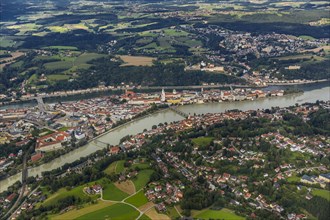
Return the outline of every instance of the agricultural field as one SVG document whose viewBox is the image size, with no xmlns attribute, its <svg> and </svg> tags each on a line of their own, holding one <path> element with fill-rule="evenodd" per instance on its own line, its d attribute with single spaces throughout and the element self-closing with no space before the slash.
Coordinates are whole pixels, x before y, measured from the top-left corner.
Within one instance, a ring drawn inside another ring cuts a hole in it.
<svg viewBox="0 0 330 220">
<path fill-rule="evenodd" d="M 125 161 L 123 160 L 119 160 L 121 161 L 117 161 L 115 169 L 115 173 L 118 174 L 123 172 L 124 170 L 125 172 L 125 168 L 124 165 Z"/>
<path fill-rule="evenodd" d="M 51 85 L 59 81 L 64 81 L 75 78 L 80 70 L 86 70 L 93 65 L 88 63 L 95 59 L 101 58 L 107 56 L 103 54 L 93 53 L 84 53 L 77 51 L 77 47 L 61 46 L 52 46 L 45 48 L 45 51 L 54 50 L 59 50 L 57 51 L 53 51 L 46 54 L 40 55 L 36 55 L 31 58 L 35 66 L 27 65 L 29 67 L 25 69 L 26 63 L 19 59 L 15 63 L 14 61 L 10 61 L 4 64 L 1 64 L 1 66 L 7 65 L 10 67 L 19 69 L 19 75 L 24 76 L 29 73 L 26 86 L 31 87 L 46 85 Z M 10 60 L 16 59 L 24 54 L 23 52 L 14 52 L 12 57 L 10 57 Z M 41 74 L 44 74 L 43 82 L 41 79 Z"/>
<path fill-rule="evenodd" d="M 137 177 L 132 180 L 134 184 L 137 191 L 141 189 L 149 182 L 150 178 L 150 177 L 154 171 L 150 169 L 145 169 L 147 170 L 142 170 L 138 173 Z"/>
<path fill-rule="evenodd" d="M 100 219 L 98 220 L 107 219 L 119 220 L 126 219 L 134 219 L 138 217 L 139 216 L 139 212 L 135 209 L 128 205 L 124 204 L 115 204 L 99 210 L 95 211 L 94 211 L 79 217 L 75 219 L 77 220 L 81 220 Z"/>
<path fill-rule="evenodd" d="M 8 53 L 12 56 L 11 57 L 1 58 L 0 59 L 1 64 L 0 65 L 0 69 L 7 65 L 11 64 L 11 63 L 15 62 L 15 58 L 16 59 L 19 57 L 23 56 L 24 54 L 23 52 L 15 51 L 13 52 Z"/>
<path fill-rule="evenodd" d="M 144 194 L 144 191 L 142 190 L 138 192 L 138 193 L 131 197 L 125 200 L 125 202 L 129 203 L 135 206 L 136 207 L 140 207 L 149 202 L 148 201 L 148 200 Z"/>
<path fill-rule="evenodd" d="M 114 174 L 112 173 L 116 173 L 116 166 L 118 162 L 119 161 L 114 161 L 116 162 L 111 163 L 103 172 L 109 175 Z"/>
<path fill-rule="evenodd" d="M 125 63 L 120 66 L 151 66 L 153 61 L 156 59 L 151 57 L 137 56 L 119 56 L 121 60 L 125 61 L 123 62 Z"/>
<path fill-rule="evenodd" d="M 146 212 L 145 215 L 146 215 L 151 219 L 155 220 L 159 219 L 164 220 L 170 220 L 171 218 L 164 214 L 161 214 L 157 212 L 155 208 L 152 208 Z"/>
<path fill-rule="evenodd" d="M 0 37 L 0 47 L 5 48 L 11 48 L 17 46 L 17 43 L 13 38 L 9 37 Z"/>
<path fill-rule="evenodd" d="M 139 168 L 140 170 L 145 169 L 146 169 L 150 168 L 150 164 L 146 162 L 143 162 L 139 163 L 133 163 L 131 167 L 129 168 L 134 169 Z"/>
<path fill-rule="evenodd" d="M 177 210 L 173 207 L 168 207 L 167 210 L 166 214 L 172 219 L 176 219 L 180 217 L 180 215 Z"/>
<path fill-rule="evenodd" d="M 48 57 L 46 56 L 40 57 L 39 55 L 38 59 L 44 59 L 42 60 L 52 59 L 59 59 L 62 61 L 48 62 L 44 64 L 44 65 L 47 70 L 71 70 L 84 69 L 88 69 L 91 65 L 86 62 L 88 62 L 92 60 L 100 58 L 105 56 L 105 55 L 93 53 L 84 53 L 77 55 L 74 54 L 76 53 L 70 53 L 73 55 L 57 55 Z"/>
<path fill-rule="evenodd" d="M 54 215 L 48 216 L 53 220 L 66 220 L 66 219 L 70 220 L 75 219 L 79 217 L 87 214 L 110 206 L 114 204 L 113 203 L 108 201 L 103 201 L 99 200 L 98 199 L 97 204 L 90 205 L 86 205 L 85 207 L 78 209 L 74 209 L 67 212 L 63 214 Z"/>
<path fill-rule="evenodd" d="M 68 196 L 74 196 L 78 198 L 84 199 L 88 199 L 88 197 L 95 198 L 99 197 L 99 195 L 94 195 L 90 196 L 86 194 L 83 192 L 83 188 L 87 186 L 89 186 L 92 184 L 85 184 L 85 185 L 74 188 L 75 189 L 68 190 L 64 188 L 59 189 L 57 192 L 51 195 L 41 204 L 44 206 L 48 206 L 54 204 L 60 200 Z"/>
<path fill-rule="evenodd" d="M 38 30 L 41 26 L 42 25 L 38 25 L 34 23 L 26 23 L 24 24 L 20 24 L 8 26 L 6 26 L 6 28 L 11 29 L 13 29 L 19 31 L 19 32 L 15 34 L 17 35 L 25 35 L 29 33 L 37 32 Z"/>
<path fill-rule="evenodd" d="M 130 180 L 125 180 L 127 181 L 119 182 L 115 182 L 114 184 L 117 188 L 126 193 L 130 195 L 134 194 L 136 192 L 134 183 Z"/>
<path fill-rule="evenodd" d="M 203 219 L 214 219 L 233 220 L 242 220 L 246 218 L 237 215 L 232 211 L 228 209 L 224 208 L 220 210 L 212 210 L 208 209 L 200 211 L 197 212 L 193 214 L 194 218 Z"/>
<path fill-rule="evenodd" d="M 109 183 L 103 186 L 103 199 L 107 200 L 120 201 L 124 199 L 128 196 L 129 196 L 128 194 L 124 192 L 119 189 L 112 183 Z"/>
</svg>

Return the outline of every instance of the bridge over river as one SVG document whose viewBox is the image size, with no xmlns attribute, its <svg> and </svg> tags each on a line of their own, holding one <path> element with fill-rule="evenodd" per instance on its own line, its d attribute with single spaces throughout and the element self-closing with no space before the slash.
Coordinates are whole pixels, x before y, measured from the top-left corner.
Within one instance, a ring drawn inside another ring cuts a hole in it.
<svg viewBox="0 0 330 220">
<path fill-rule="evenodd" d="M 145 129 L 151 129 L 152 126 L 161 123 L 170 123 L 174 121 L 182 120 L 182 117 L 186 117 L 190 114 L 200 114 L 225 112 L 226 110 L 237 109 L 244 111 L 249 110 L 265 109 L 277 106 L 280 107 L 285 107 L 293 105 L 297 103 L 314 102 L 318 100 L 322 100 L 326 101 L 330 100 L 330 87 L 328 83 L 317 85 L 310 85 L 300 88 L 304 90 L 304 93 L 294 94 L 281 97 L 261 98 L 254 101 L 244 101 L 230 102 L 212 103 L 178 106 L 173 109 L 160 112 L 153 114 L 118 127 L 110 132 L 99 137 L 87 144 L 55 159 L 45 164 L 28 169 L 29 176 L 41 175 L 42 172 L 52 170 L 62 166 L 67 163 L 73 162 L 77 160 L 81 157 L 87 156 L 95 152 L 101 148 L 105 148 L 110 145 L 118 145 L 122 137 L 129 135 L 133 135 L 141 132 Z M 0 192 L 2 192 L 17 181 L 22 181 L 22 173 L 19 173 L 0 181 Z M 178 111 L 185 113 L 179 115 Z"/>
</svg>

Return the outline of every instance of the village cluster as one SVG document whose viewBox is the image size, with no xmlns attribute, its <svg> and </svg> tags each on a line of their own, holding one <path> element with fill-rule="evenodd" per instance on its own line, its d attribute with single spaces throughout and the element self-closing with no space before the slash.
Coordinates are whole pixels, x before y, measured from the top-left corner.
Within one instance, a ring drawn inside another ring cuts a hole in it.
<svg viewBox="0 0 330 220">
<path fill-rule="evenodd" d="M 201 174 L 206 179 L 210 190 L 219 190 L 224 196 L 228 191 L 234 193 L 237 199 L 232 199 L 231 204 L 234 206 L 241 205 L 240 198 L 243 198 L 247 205 L 257 209 L 265 209 L 278 214 L 280 217 L 283 212 L 284 208 L 274 202 L 270 201 L 262 194 L 257 191 L 250 191 L 248 185 L 249 177 L 245 175 L 232 175 L 226 172 L 219 173 L 213 165 L 220 161 L 236 164 L 243 166 L 247 163 L 254 161 L 253 169 L 257 170 L 260 169 L 264 171 L 266 157 L 265 153 L 245 149 L 254 142 L 259 145 L 261 141 L 266 141 L 281 149 L 288 149 L 292 152 L 310 153 L 316 155 L 324 155 L 328 153 L 329 145 L 326 141 L 326 136 L 319 135 L 308 141 L 303 136 L 298 140 L 276 133 L 265 133 L 258 138 L 254 138 L 249 142 L 244 142 L 243 147 L 238 147 L 242 139 L 240 138 L 231 138 L 230 146 L 224 147 L 212 154 L 207 150 L 201 150 L 196 146 L 192 153 L 200 156 L 210 165 L 196 165 L 196 161 L 186 160 L 182 160 L 183 155 L 179 152 L 164 150 L 164 148 L 156 148 L 156 154 L 151 155 L 157 163 L 159 168 L 162 170 L 165 179 L 169 177 L 169 169 L 173 168 L 183 175 L 190 183 L 195 183 Z M 275 190 L 280 188 L 281 182 L 295 175 L 301 175 L 298 181 L 303 185 L 307 186 L 309 191 L 306 195 L 306 199 L 309 200 L 313 197 L 310 192 L 314 185 L 319 183 L 321 187 L 325 187 L 330 181 L 330 174 L 325 166 L 322 165 L 313 167 L 309 166 L 299 167 L 293 162 L 291 163 L 284 163 L 269 172 L 261 175 L 261 180 L 252 182 L 254 186 L 262 185 L 264 181 L 271 181 Z M 182 131 L 195 127 L 212 125 L 220 122 L 226 119 L 242 119 L 250 117 L 253 111 L 241 112 L 230 111 L 225 113 L 209 114 L 201 116 L 190 116 L 186 119 L 179 122 L 161 126 L 149 131 L 133 136 L 119 145 L 123 151 L 137 150 L 143 146 L 145 142 L 144 140 L 146 135 L 150 136 L 162 134 L 167 130 Z M 282 120 L 283 113 L 288 112 L 295 114 L 304 113 L 303 117 L 308 121 L 307 114 L 318 110 L 319 106 L 307 104 L 293 109 L 283 108 L 271 114 L 264 111 L 258 111 L 254 117 L 263 118 L 267 118 L 271 120 Z M 153 183 L 146 192 L 148 199 L 152 201 L 165 202 L 170 202 L 174 195 L 165 196 L 165 185 L 160 183 Z M 178 139 L 174 138 L 167 138 L 164 146 L 174 146 L 178 143 Z M 317 176 L 302 175 L 305 172 L 315 172 L 322 173 Z M 222 145 L 222 140 L 213 140 L 214 143 Z M 325 108 L 329 108 L 329 103 L 324 105 Z M 302 213 L 292 213 L 292 215 L 299 215 Z M 305 161 L 306 165 L 312 161 Z M 296 186 L 301 189 L 301 185 Z"/>
<path fill-rule="evenodd" d="M 223 140 L 214 138 L 213 143 L 222 146 L 221 149 L 213 153 L 206 149 L 201 149 L 195 145 L 192 154 L 197 156 L 201 156 L 206 163 L 199 165 L 196 161 L 183 159 L 181 153 L 170 150 L 164 150 L 167 148 L 157 148 L 154 154 L 151 155 L 164 175 L 164 180 L 151 182 L 144 189 L 145 194 L 149 201 L 153 201 L 157 210 L 161 212 L 166 211 L 166 205 L 170 205 L 175 204 L 183 199 L 183 190 L 185 187 L 180 180 L 168 182 L 167 180 L 170 176 L 169 170 L 173 168 L 183 175 L 190 182 L 194 184 L 200 175 L 204 177 L 210 191 L 218 191 L 225 196 L 229 193 L 233 193 L 237 199 L 232 198 L 230 202 L 231 206 L 239 206 L 243 204 L 255 209 L 264 209 L 282 216 L 284 208 L 268 198 L 256 190 L 251 191 L 251 187 L 249 181 L 250 177 L 246 175 L 233 175 L 228 172 L 219 172 L 213 165 L 219 162 L 223 162 L 237 164 L 242 167 L 247 163 L 254 161 L 253 169 L 257 170 L 260 169 L 264 170 L 265 153 L 247 149 L 253 141 L 258 145 L 262 140 L 270 143 L 281 149 L 288 149 L 292 152 L 296 152 L 320 154 L 328 154 L 329 145 L 322 135 L 316 136 L 312 139 L 306 139 L 304 136 L 296 140 L 291 137 L 276 132 L 274 133 L 266 133 L 257 138 L 251 140 L 240 146 L 241 138 L 230 138 L 230 142 L 227 147 L 223 146 Z M 262 110 L 240 112 L 242 111 L 229 111 L 222 113 L 207 114 L 198 116 L 190 116 L 183 120 L 168 124 L 160 125 L 154 128 L 132 136 L 118 145 L 110 147 L 108 155 L 113 155 L 122 152 L 139 151 L 147 142 L 147 137 L 165 134 L 166 131 L 171 130 L 177 132 L 183 131 L 196 127 L 207 127 L 222 122 L 227 119 L 245 119 L 249 117 L 264 118 L 274 121 L 283 119 L 283 114 L 288 112 L 293 114 L 300 115 L 307 121 L 309 113 L 317 111 L 320 107 L 330 109 L 330 103 L 327 102 L 320 105 L 308 104 L 293 108 L 280 108 L 272 113 Z M 313 167 L 309 166 L 299 167 L 293 162 L 291 163 L 284 163 L 267 173 L 263 173 L 258 181 L 252 183 L 253 186 L 260 186 L 266 181 L 271 181 L 275 190 L 279 188 L 281 184 L 281 180 L 285 180 L 297 174 L 303 176 L 298 181 L 302 184 L 296 186 L 299 190 L 304 186 L 308 186 L 308 192 L 305 199 L 310 200 L 313 196 L 311 192 L 316 183 L 322 187 L 326 184 L 330 184 L 330 174 L 325 166 L 322 165 Z M 83 189 L 86 194 L 99 194 L 102 189 L 101 185 L 96 184 Z M 123 181 L 132 178 L 137 175 L 136 171 L 121 173 L 118 180 Z M 93 162 L 87 161 L 83 165 L 74 167 L 67 170 L 67 174 L 77 172 L 81 172 L 81 167 L 91 166 Z M 173 136 L 164 141 L 164 146 L 174 146 L 180 141 Z M 14 193 L 13 194 L 0 200 L 2 205 L 8 205 L 18 195 Z M 308 171 L 318 172 L 319 176 L 302 175 Z M 300 213 L 291 213 L 289 217 L 298 216 L 305 217 Z M 311 161 L 305 161 L 307 165 Z M 27 205 L 23 204 L 22 209 Z M 188 144 L 186 141 L 182 144 Z M 94 162 L 98 160 L 94 158 Z"/>
</svg>

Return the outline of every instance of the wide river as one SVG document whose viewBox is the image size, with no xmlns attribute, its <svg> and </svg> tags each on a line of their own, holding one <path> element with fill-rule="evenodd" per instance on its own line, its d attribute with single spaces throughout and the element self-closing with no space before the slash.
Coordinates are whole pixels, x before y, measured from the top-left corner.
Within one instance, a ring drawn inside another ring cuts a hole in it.
<svg viewBox="0 0 330 220">
<path fill-rule="evenodd" d="M 213 103 L 188 105 L 179 107 L 180 110 L 184 112 L 193 114 L 194 113 L 198 114 L 223 112 L 230 109 L 249 110 L 265 109 L 278 106 L 283 107 L 293 105 L 296 103 L 314 102 L 318 100 L 322 100 L 325 101 L 330 100 L 330 87 L 329 82 L 325 83 L 300 86 L 297 86 L 305 91 L 304 93 L 294 94 L 281 97 L 275 97 L 259 99 L 252 101 L 231 102 Z M 177 121 L 183 119 L 181 116 L 169 110 L 165 110 L 148 116 L 119 127 L 108 133 L 98 138 L 98 140 L 114 145 L 118 144 L 121 138 L 127 135 L 132 135 L 141 132 L 145 129 L 151 129 L 152 125 L 157 125 L 160 123 Z M 66 163 L 70 163 L 80 158 L 88 155 L 104 147 L 102 143 L 97 145 L 93 142 L 92 142 L 82 147 L 76 149 L 60 157 L 40 166 L 31 168 L 28 171 L 28 175 L 31 176 L 41 175 L 42 172 L 51 170 L 62 166 Z M 21 181 L 21 172 L 4 180 L 0 181 L 0 192 L 2 192 L 14 183 L 19 180 Z M 266 89 L 276 89 L 276 87 L 269 87 Z"/>
</svg>

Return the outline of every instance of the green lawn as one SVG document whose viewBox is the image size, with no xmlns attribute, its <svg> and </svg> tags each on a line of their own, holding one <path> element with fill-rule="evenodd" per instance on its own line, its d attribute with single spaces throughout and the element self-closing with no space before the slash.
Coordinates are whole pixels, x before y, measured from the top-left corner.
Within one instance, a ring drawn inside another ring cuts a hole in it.
<svg viewBox="0 0 330 220">
<path fill-rule="evenodd" d="M 12 47 L 17 43 L 13 40 L 9 39 L 5 37 L 1 37 L 0 40 L 0 46 L 3 47 Z"/>
<path fill-rule="evenodd" d="M 151 220 L 147 215 L 143 214 L 139 219 L 140 220 Z"/>
<path fill-rule="evenodd" d="M 138 167 L 140 170 L 141 168 L 141 170 L 150 168 L 150 167 L 149 163 L 136 163 L 138 164 L 133 164 L 130 168 L 134 169 Z"/>
<path fill-rule="evenodd" d="M 55 74 L 51 75 L 47 75 L 47 79 L 50 81 L 60 81 L 67 80 L 71 77 L 69 75 Z"/>
<path fill-rule="evenodd" d="M 28 83 L 31 83 L 37 81 L 38 77 L 36 74 L 33 74 L 33 76 L 32 74 L 28 80 Z"/>
<path fill-rule="evenodd" d="M 124 166 L 125 160 L 119 160 L 121 161 L 116 161 L 110 164 L 104 171 L 105 173 L 110 175 L 115 173 L 118 174 L 124 171 L 125 171 L 126 168 Z M 137 167 L 141 169 L 141 170 L 146 169 L 148 169 L 150 167 L 149 163 L 138 163 L 134 164 L 129 168 L 134 169 Z"/>
<path fill-rule="evenodd" d="M 287 179 L 288 182 L 299 182 L 300 181 L 300 177 L 298 177 L 295 175 L 292 176 Z"/>
<path fill-rule="evenodd" d="M 150 177 L 153 172 L 153 170 L 149 169 L 145 169 L 147 170 L 142 170 L 138 173 L 137 177 L 132 180 L 135 186 L 136 190 L 137 191 L 144 187 L 150 180 Z"/>
<path fill-rule="evenodd" d="M 211 137 L 200 137 L 192 139 L 192 142 L 196 145 L 198 145 L 198 147 L 204 147 L 210 145 L 210 144 L 213 140 L 215 138 Z"/>
<path fill-rule="evenodd" d="M 178 213 L 174 207 L 167 207 L 167 211 L 166 214 L 172 219 L 176 219 L 180 217 L 179 213 Z"/>
<path fill-rule="evenodd" d="M 52 62 L 44 63 L 44 67 L 49 70 L 70 70 L 75 71 L 78 69 L 87 69 L 92 66 L 91 65 L 91 64 L 86 63 L 92 60 L 100 58 L 105 56 L 104 54 L 90 53 L 84 53 L 79 55 L 79 52 L 75 51 L 70 52 L 76 56 L 62 56 L 58 55 L 50 56 L 39 56 L 35 58 L 38 60 L 43 60 L 45 61 L 53 59 L 58 59 L 58 61 L 56 61 L 52 60 Z M 75 47 L 63 46 L 55 46 L 46 48 L 60 48 L 63 50 L 76 49 Z"/>
<path fill-rule="evenodd" d="M 131 204 L 135 206 L 135 207 L 139 207 L 147 203 L 148 201 L 148 200 L 144 194 L 144 192 L 142 189 L 140 192 L 131 197 L 124 201 Z"/>
<path fill-rule="evenodd" d="M 319 196 L 328 200 L 329 202 L 330 200 L 330 191 L 321 189 L 313 189 L 312 191 L 312 195 L 317 196 Z"/>
<path fill-rule="evenodd" d="M 232 220 L 242 220 L 246 218 L 237 215 L 232 211 L 228 209 L 224 208 L 220 210 L 212 210 L 208 209 L 197 214 L 194 218 L 205 219 L 215 219 Z"/>
<path fill-rule="evenodd" d="M 55 62 L 51 62 L 44 64 L 45 68 L 49 70 L 66 70 L 71 68 L 72 66 L 73 68 L 73 62 L 69 61 L 57 61 Z"/>
<path fill-rule="evenodd" d="M 107 200 L 120 201 L 129 196 L 128 194 L 122 191 L 116 187 L 113 183 L 108 183 L 110 184 L 105 185 L 103 191 L 103 199 Z"/>
<path fill-rule="evenodd" d="M 21 67 L 21 66 L 23 63 L 23 61 L 19 61 L 17 62 L 16 62 L 10 65 L 12 67 L 17 68 Z"/>
<path fill-rule="evenodd" d="M 49 196 L 42 204 L 44 206 L 48 206 L 56 203 L 60 200 L 66 197 L 70 196 L 74 196 L 78 198 L 85 199 L 87 199 L 89 196 L 83 192 L 83 189 L 85 186 L 86 185 L 82 186 L 76 187 L 70 190 L 68 190 L 64 188 L 59 189 L 57 192 Z M 93 195 L 90 197 L 95 198 L 96 198 L 100 195 Z"/>
<path fill-rule="evenodd" d="M 116 161 L 112 163 L 104 170 L 104 173 L 108 174 L 109 175 L 110 175 L 116 172 L 115 168 L 116 170 L 116 165 L 118 161 Z"/>
<path fill-rule="evenodd" d="M 63 127 L 58 130 L 60 131 L 66 131 L 71 127 Z"/>
<path fill-rule="evenodd" d="M 124 165 L 125 161 L 126 160 L 119 160 L 121 161 L 117 161 L 117 165 L 115 171 L 117 174 L 118 174 L 124 171 L 125 169 Z"/>
<path fill-rule="evenodd" d="M 115 204 L 108 207 L 89 213 L 80 217 L 76 218 L 78 220 L 85 220 L 98 219 L 96 220 L 109 219 L 113 220 L 117 219 L 119 220 L 128 219 L 135 219 L 139 216 L 139 212 L 130 206 L 123 204 Z"/>
<path fill-rule="evenodd" d="M 163 29 L 165 36 L 176 36 L 174 37 L 182 36 L 186 36 L 190 33 L 184 31 L 172 29 Z"/>
<path fill-rule="evenodd" d="M 114 204 L 110 202 L 102 201 L 98 200 L 96 204 L 87 204 L 82 207 L 83 208 L 73 209 L 67 212 L 61 214 L 47 215 L 48 218 L 54 220 L 71 220 L 87 214 L 93 212 L 110 206 Z"/>
<path fill-rule="evenodd" d="M 89 61 L 100 58 L 105 57 L 105 55 L 104 54 L 90 53 L 83 53 L 82 55 L 78 56 L 74 62 L 74 64 L 78 66 L 82 64 L 86 64 Z"/>
</svg>

